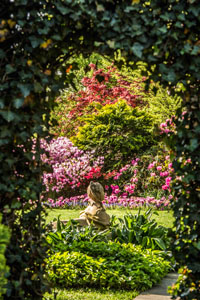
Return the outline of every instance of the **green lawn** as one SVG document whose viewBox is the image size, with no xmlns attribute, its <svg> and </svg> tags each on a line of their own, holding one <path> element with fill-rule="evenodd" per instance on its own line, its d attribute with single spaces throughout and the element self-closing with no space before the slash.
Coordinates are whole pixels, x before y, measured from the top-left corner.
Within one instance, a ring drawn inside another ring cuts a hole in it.
<svg viewBox="0 0 200 300">
<path fill-rule="evenodd" d="M 60 220 L 67 220 L 79 217 L 79 216 L 81 210 L 75 209 L 59 209 L 55 208 L 57 209 L 48 209 L 47 211 L 48 215 L 46 220 L 47 222 L 48 223 L 59 216 L 60 214 Z M 166 211 L 168 210 L 160 211 L 156 210 L 157 213 L 158 211 L 158 215 L 153 215 L 153 217 L 158 223 L 158 224 L 162 225 L 166 227 L 172 227 L 174 218 L 173 217 L 172 211 Z M 111 215 L 115 215 L 117 217 L 122 217 L 127 213 L 132 212 L 130 213 L 135 214 L 139 211 L 135 209 L 117 208 L 119 209 L 107 209 L 107 213 L 111 216 Z M 146 210 L 142 210 L 143 213 Z"/>
<path fill-rule="evenodd" d="M 85 290 L 83 289 L 71 289 L 67 290 L 58 290 L 58 294 L 57 295 L 56 300 L 103 300 L 132 300 L 139 294 L 136 292 L 132 291 L 128 291 L 120 290 L 122 291 L 102 290 L 103 291 L 92 289 Z M 54 299 L 52 294 L 51 296 L 46 294 L 44 299 Z"/>
</svg>

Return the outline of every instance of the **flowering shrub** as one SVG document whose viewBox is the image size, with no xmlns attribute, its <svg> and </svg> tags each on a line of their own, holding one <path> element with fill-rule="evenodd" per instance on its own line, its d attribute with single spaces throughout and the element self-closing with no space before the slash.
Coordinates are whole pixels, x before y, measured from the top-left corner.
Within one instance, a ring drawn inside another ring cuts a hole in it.
<svg viewBox="0 0 200 300">
<path fill-rule="evenodd" d="M 43 201 L 52 207 L 74 207 L 87 205 L 88 199 L 86 192 L 86 188 L 91 180 L 97 180 L 104 184 L 105 190 L 105 196 L 104 205 L 108 207 L 112 207 L 116 206 L 133 208 L 140 207 L 145 205 L 159 207 L 159 208 L 168 207 L 173 196 L 172 195 L 170 185 L 173 175 L 173 170 L 169 155 L 163 152 L 162 156 L 160 153 L 155 157 L 148 155 L 133 159 L 127 164 L 118 170 L 114 170 L 111 172 L 102 172 L 104 164 L 104 157 L 101 156 L 94 160 L 93 153 L 83 151 L 74 146 L 69 139 L 62 137 L 52 140 L 49 144 L 45 141 L 41 141 L 41 146 L 48 154 L 42 154 L 42 161 L 51 167 L 50 171 L 45 171 L 43 175 L 43 180 L 46 190 L 43 195 Z"/>
<path fill-rule="evenodd" d="M 168 119 L 164 122 L 160 124 L 160 128 L 161 134 L 165 134 L 167 135 L 171 133 L 174 133 L 176 129 L 175 123 L 174 122 L 175 116 L 172 116 L 171 119 Z"/>
<path fill-rule="evenodd" d="M 45 200 L 48 197 L 58 200 L 61 205 L 64 198 L 69 196 L 75 195 L 79 195 L 82 191 L 86 192 L 85 191 L 90 179 L 97 178 L 101 177 L 101 168 L 104 162 L 103 157 L 99 157 L 94 160 L 92 152 L 85 152 L 79 149 L 72 144 L 66 137 L 60 137 L 56 139 L 52 139 L 49 145 L 45 140 L 41 141 L 41 147 L 45 149 L 45 153 L 40 156 L 43 162 L 51 167 L 51 171 L 45 171 L 43 174 L 43 182 L 46 188 L 46 193 L 43 195 Z"/>
<path fill-rule="evenodd" d="M 131 163 L 126 165 L 117 172 L 113 172 L 112 176 L 109 179 L 110 182 L 114 181 L 115 184 L 106 185 L 105 188 L 110 196 L 107 198 L 105 198 L 105 202 L 113 205 L 117 203 L 124 206 L 134 207 L 146 205 L 153 205 L 157 207 L 164 207 L 169 205 L 172 198 L 173 198 L 172 193 L 170 186 L 173 176 L 174 178 L 173 170 L 169 155 L 160 154 L 155 157 L 150 156 L 142 156 L 141 158 L 137 158 L 131 161 Z"/>
<path fill-rule="evenodd" d="M 56 99 L 57 106 L 51 114 L 52 118 L 57 120 L 58 126 L 52 124 L 51 132 L 57 136 L 65 136 L 69 137 L 77 133 L 78 126 L 82 125 L 79 117 L 96 111 L 96 105 L 99 104 L 103 105 L 116 103 L 120 99 L 124 99 L 132 107 L 139 106 L 145 107 L 146 111 L 154 116 L 154 125 L 156 128 L 165 120 L 175 114 L 177 109 L 181 106 L 181 98 L 176 95 L 171 96 L 169 90 L 165 89 L 160 85 L 152 81 L 147 92 L 145 88 L 145 83 L 149 76 L 146 67 L 145 63 L 139 62 L 134 65 L 125 61 L 120 53 L 115 53 L 115 62 L 111 63 L 110 59 L 103 57 L 96 53 L 87 58 L 80 56 L 71 59 L 71 63 L 69 63 L 67 69 L 66 80 L 73 77 L 70 82 L 70 87 L 66 90 L 62 91 L 62 94 Z"/>
<path fill-rule="evenodd" d="M 162 136 L 170 136 L 172 134 L 177 134 L 177 130 L 175 122 L 178 120 L 184 120 L 184 116 L 186 115 L 187 111 L 184 111 L 182 112 L 180 117 L 174 116 L 173 115 L 170 119 L 166 119 L 166 121 L 160 124 L 160 133 L 164 135 Z"/>
</svg>

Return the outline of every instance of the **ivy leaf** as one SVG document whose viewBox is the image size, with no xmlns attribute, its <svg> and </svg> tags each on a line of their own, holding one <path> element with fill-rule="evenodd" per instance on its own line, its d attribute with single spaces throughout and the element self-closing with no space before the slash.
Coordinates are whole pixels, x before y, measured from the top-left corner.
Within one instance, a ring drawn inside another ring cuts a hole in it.
<svg viewBox="0 0 200 300">
<path fill-rule="evenodd" d="M 43 89 L 42 85 L 38 82 L 37 82 L 35 83 L 34 84 L 34 91 L 37 93 L 39 93 L 43 91 Z"/>
<path fill-rule="evenodd" d="M 14 113 L 10 111 L 1 111 L 0 113 L 4 119 L 8 122 L 10 122 L 14 120 L 15 119 L 17 115 Z"/>
<path fill-rule="evenodd" d="M 62 15 L 64 15 L 71 12 L 72 10 L 64 6 L 59 3 L 57 3 L 56 6 L 58 10 L 59 10 Z"/>
<path fill-rule="evenodd" d="M 196 247 L 199 251 L 200 249 L 200 240 L 199 242 L 195 242 L 193 243 L 194 247 Z"/>
<path fill-rule="evenodd" d="M 190 145 L 188 147 L 190 151 L 194 151 L 199 145 L 198 139 L 196 138 L 194 138 L 190 140 Z"/>
<path fill-rule="evenodd" d="M 23 105 L 24 101 L 24 99 L 22 98 L 16 98 L 14 101 L 14 107 L 18 109 L 19 108 Z"/>
<path fill-rule="evenodd" d="M 5 58 L 6 54 L 5 53 L 1 48 L 0 51 L 0 59 L 1 59 Z"/>
<path fill-rule="evenodd" d="M 137 42 L 133 44 L 132 48 L 131 48 L 133 52 L 137 57 L 142 58 L 142 51 L 144 47 L 139 43 Z"/>
<path fill-rule="evenodd" d="M 29 39 L 31 43 L 31 46 L 34 48 L 38 47 L 43 41 L 41 38 L 38 38 L 34 36 L 30 36 Z"/>
<path fill-rule="evenodd" d="M 24 84 L 19 84 L 19 86 L 18 84 L 19 88 L 21 91 L 24 97 L 27 97 L 30 93 L 30 89 L 31 91 L 30 85 Z"/>
<path fill-rule="evenodd" d="M 6 66 L 6 73 L 8 74 L 12 73 L 16 71 L 16 67 L 15 69 L 12 65 L 8 64 Z"/>
<path fill-rule="evenodd" d="M 0 109 L 3 109 L 5 105 L 4 102 L 4 100 L 2 99 L 0 99 Z"/>
<path fill-rule="evenodd" d="M 175 72 L 172 70 L 170 70 L 167 76 L 169 82 L 173 82 L 176 78 Z"/>
<path fill-rule="evenodd" d="M 20 201 L 16 200 L 13 200 L 11 206 L 11 208 L 17 209 L 21 207 L 21 205 Z"/>
<path fill-rule="evenodd" d="M 164 34 L 165 33 L 167 32 L 167 27 L 165 25 L 159 28 L 159 30 L 160 32 Z"/>
</svg>

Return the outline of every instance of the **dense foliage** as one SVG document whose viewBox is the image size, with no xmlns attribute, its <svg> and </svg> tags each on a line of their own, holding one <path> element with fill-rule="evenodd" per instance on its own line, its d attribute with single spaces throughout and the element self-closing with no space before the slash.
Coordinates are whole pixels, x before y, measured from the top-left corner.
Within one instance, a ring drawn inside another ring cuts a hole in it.
<svg viewBox="0 0 200 300">
<path fill-rule="evenodd" d="M 145 212 L 145 214 L 140 214 L 140 209 L 138 214 L 134 215 L 130 213 L 126 215 L 122 218 L 119 218 L 119 223 L 121 223 L 112 229 L 111 228 L 112 239 L 121 243 L 132 243 L 136 245 L 141 245 L 142 248 L 149 248 L 153 249 L 166 250 L 169 246 L 170 241 L 168 235 L 168 229 L 162 226 L 157 224 L 154 219 L 151 219 L 152 211 L 151 209 Z"/>
<path fill-rule="evenodd" d="M 48 260 L 48 269 L 47 269 L 49 278 L 55 286 L 66 287 L 82 287 L 86 286 L 95 287 L 118 288 L 135 289 L 141 291 L 151 287 L 155 283 L 159 282 L 164 275 L 170 270 L 170 263 L 162 258 L 162 256 L 159 251 L 143 250 L 140 247 L 129 244 L 121 244 L 110 242 L 81 242 L 75 242 L 70 245 L 68 245 L 69 251 L 56 253 L 51 255 Z"/>
<path fill-rule="evenodd" d="M 3 218 L 3 223 L 7 223 L 12 229 L 11 243 L 6 252 L 7 262 L 11 269 L 9 280 L 9 289 L 6 297 L 10 299 L 41 299 L 45 284 L 42 278 L 43 271 L 42 267 L 43 255 L 42 250 L 40 213 L 42 209 L 38 200 L 41 189 L 39 182 L 40 169 L 39 162 L 39 150 L 36 161 L 32 161 L 31 148 L 31 138 L 34 134 L 43 135 L 45 127 L 41 125 L 48 121 L 49 100 L 48 95 L 58 91 L 60 86 L 56 80 L 65 75 L 66 68 L 56 71 L 60 65 L 59 56 L 64 61 L 74 54 L 82 51 L 88 53 L 94 50 L 110 53 L 114 50 L 121 49 L 128 58 L 135 61 L 142 60 L 146 61 L 151 72 L 151 78 L 173 88 L 179 81 L 183 84 L 182 95 L 186 103 L 188 114 L 177 128 L 179 133 L 171 140 L 178 158 L 185 152 L 186 159 L 191 159 L 191 165 L 183 168 L 180 162 L 175 161 L 174 165 L 175 171 L 185 178 L 185 182 L 175 189 L 177 198 L 174 204 L 177 231 L 174 239 L 175 245 L 174 252 L 177 260 L 188 267 L 189 271 L 185 276 L 193 281 L 199 281 L 200 277 L 196 246 L 200 239 L 198 214 L 200 209 L 199 194 L 200 179 L 199 174 L 199 96 L 200 64 L 199 49 L 200 8 L 198 0 L 184 1 L 171 0 L 167 1 L 156 0 L 148 2 L 144 0 L 138 1 L 93 1 L 89 0 L 77 1 L 36 1 L 18 0 L 9 2 L 4 0 L 1 4 L 0 42 L 2 47 L 0 51 L 1 65 L 1 119 L 0 123 L 1 129 L 1 184 L 0 188 L 1 194 L 0 209 L 6 208 Z M 186 300 L 194 299 L 194 293 L 184 285 L 177 295 Z M 22 144 L 25 146 L 25 151 L 17 146 Z M 31 205 L 29 200 L 33 200 L 35 204 Z M 34 273 L 35 280 L 30 280 Z M 19 215 L 17 209 L 23 211 Z M 36 247 L 31 247 L 34 241 Z M 17 201 L 20 196 L 21 202 Z"/>
<path fill-rule="evenodd" d="M 8 273 L 9 269 L 6 265 L 5 252 L 7 244 L 8 245 L 10 237 L 10 233 L 8 228 L 5 226 L 1 224 L 2 218 L 1 214 L 0 216 L 0 299 L 2 300 L 3 298 L 3 296 L 2 295 L 6 293 L 5 285 L 7 281 L 5 277 L 6 273 Z"/>
<path fill-rule="evenodd" d="M 50 11 L 53 7 L 49 6 L 49 14 L 47 8 L 46 1 L 20 1 L 2 1 L 0 11 L 0 42 L 1 46 L 0 55 L 1 65 L 0 74 L 1 78 L 0 123 L 0 145 L 1 149 L 0 154 L 1 167 L 0 172 L 0 210 L 3 214 L 3 223 L 11 228 L 11 234 L 10 243 L 6 250 L 5 256 L 10 270 L 6 286 L 7 292 L 3 299 L 41 299 L 45 290 L 48 285 L 44 277 L 45 270 L 44 259 L 46 252 L 45 241 L 43 235 L 44 217 L 43 208 L 40 199 L 40 193 L 42 189 L 41 176 L 40 146 L 39 139 L 47 134 L 48 122 L 48 117 L 52 101 L 62 84 L 65 72 L 55 73 L 60 64 L 56 60 L 62 52 L 63 47 L 55 48 L 56 39 L 61 35 L 59 14 L 52 19 Z M 32 150 L 32 137 L 36 138 L 35 154 Z"/>
<path fill-rule="evenodd" d="M 153 117 L 149 114 L 142 111 L 137 108 L 131 108 L 124 100 L 120 100 L 114 104 L 108 104 L 97 109 L 97 113 L 94 113 L 83 118 L 85 124 L 81 127 L 80 125 L 77 135 L 71 138 L 75 145 L 84 150 L 95 150 L 95 154 L 103 156 L 104 154 L 105 165 L 104 167 L 105 171 L 112 170 L 115 168 L 119 167 L 126 163 L 135 155 L 151 146 L 155 142 L 153 136 Z"/>
<path fill-rule="evenodd" d="M 77 133 L 78 127 L 83 125 L 83 120 L 81 116 L 97 112 L 98 103 L 102 105 L 113 104 L 121 99 L 126 100 L 127 104 L 133 107 L 145 108 L 145 110 L 154 116 L 153 121 L 154 127 L 157 128 L 161 123 L 175 114 L 177 109 L 181 106 L 181 98 L 176 95 L 170 95 L 170 91 L 164 88 L 159 84 L 152 81 L 148 91 L 145 90 L 145 82 L 148 78 L 141 75 L 146 69 L 145 63 L 137 62 L 135 71 L 132 67 L 133 63 L 127 63 L 121 55 L 120 51 L 114 53 L 114 58 L 113 62 L 109 57 L 104 57 L 97 54 L 92 54 L 89 58 L 85 58 L 76 56 L 70 60 L 71 64 L 68 69 L 67 78 L 72 72 L 76 77 L 68 88 L 61 92 L 61 94 L 56 100 L 57 105 L 51 112 L 51 119 L 57 121 L 57 125 L 51 126 L 51 133 L 57 136 L 65 136 L 70 137 Z M 77 63 L 77 67 L 73 69 L 72 64 Z M 156 94 L 154 89 L 157 89 Z"/>
<path fill-rule="evenodd" d="M 91 78 L 86 76 L 80 80 L 83 86 L 81 90 L 71 92 L 71 91 L 66 90 L 66 92 L 57 99 L 58 106 L 55 108 L 55 112 L 51 115 L 58 120 L 58 126 L 54 127 L 51 131 L 55 134 L 67 136 L 69 137 L 77 133 L 77 129 L 81 122 L 80 116 L 96 111 L 95 107 L 95 103 L 103 105 L 116 103 L 120 99 L 124 99 L 132 108 L 142 103 L 142 97 L 138 92 L 138 96 L 135 88 L 134 88 L 136 83 L 139 84 L 139 79 L 134 85 L 130 80 L 128 81 L 119 72 L 113 65 L 107 66 L 106 69 L 101 69 L 103 68 L 96 69 L 96 65 L 90 62 L 89 66 L 93 71 Z"/>
<path fill-rule="evenodd" d="M 67 245 L 71 244 L 75 241 L 91 241 L 89 242 L 105 241 L 106 242 L 110 240 L 115 241 L 122 243 L 131 243 L 135 245 L 139 245 L 145 249 L 151 248 L 153 250 L 161 250 L 165 251 L 170 250 L 170 244 L 169 229 L 163 226 L 157 224 L 157 222 L 152 218 L 152 214 L 157 214 L 150 209 L 142 214 L 140 210 L 134 215 L 130 213 L 126 214 L 123 218 L 118 218 L 114 216 L 111 219 L 110 225 L 109 229 L 102 231 L 98 230 L 93 226 L 80 227 L 75 220 L 71 220 L 64 224 L 61 222 L 58 216 L 57 223 L 57 228 L 54 232 L 50 232 L 47 237 L 48 242 L 55 251 L 63 251 L 67 249 Z"/>
<path fill-rule="evenodd" d="M 178 259 L 179 265 L 183 267 L 179 270 L 181 275 L 175 286 L 171 291 L 174 296 L 188 297 L 185 299 L 194 299 L 199 297 L 200 269 L 199 253 L 200 249 L 199 232 L 200 223 L 199 216 L 200 208 L 199 204 L 200 196 L 200 179 L 199 166 L 200 164 L 199 149 L 200 122 L 199 103 L 197 107 L 194 101 L 192 109 L 181 117 L 174 120 L 176 127 L 176 131 L 171 135 L 170 144 L 171 148 L 175 151 L 174 163 L 173 163 L 177 176 L 182 179 L 174 183 L 172 188 L 174 188 L 176 200 L 172 202 L 172 208 L 176 213 L 175 226 L 176 230 L 175 231 L 176 238 L 173 247 L 174 254 Z M 184 152 L 182 147 L 182 143 L 184 143 Z M 179 143 L 177 147 L 175 143 Z"/>
<path fill-rule="evenodd" d="M 111 220 L 110 228 L 102 231 L 92 226 L 80 227 L 75 220 L 67 221 L 69 222 L 63 225 L 58 216 L 57 223 L 57 229 L 47 235 L 47 241 L 51 247 L 51 253 L 47 260 L 47 268 L 48 276 L 53 286 L 57 288 L 74 287 L 91 287 L 121 289 L 133 289 L 139 292 L 148 289 L 154 284 L 159 282 L 172 267 L 172 262 L 170 257 L 169 238 L 167 235 L 168 229 L 162 226 L 158 226 L 154 219 L 151 219 L 152 213 L 150 209 L 144 216 L 140 212 L 136 215 L 125 215 L 123 224 L 121 219 L 115 218 Z"/>
</svg>

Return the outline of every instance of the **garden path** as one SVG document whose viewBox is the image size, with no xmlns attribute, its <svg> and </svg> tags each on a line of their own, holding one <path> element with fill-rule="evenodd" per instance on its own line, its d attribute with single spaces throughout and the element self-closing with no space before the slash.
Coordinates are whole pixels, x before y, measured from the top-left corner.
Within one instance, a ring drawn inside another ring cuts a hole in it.
<svg viewBox="0 0 200 300">
<path fill-rule="evenodd" d="M 142 293 L 134 299 L 137 300 L 170 300 L 171 298 L 171 296 L 167 293 L 167 289 L 169 285 L 170 286 L 177 281 L 178 274 L 174 273 L 169 273 L 161 282 L 159 285 L 155 285 L 153 288 Z"/>
</svg>

